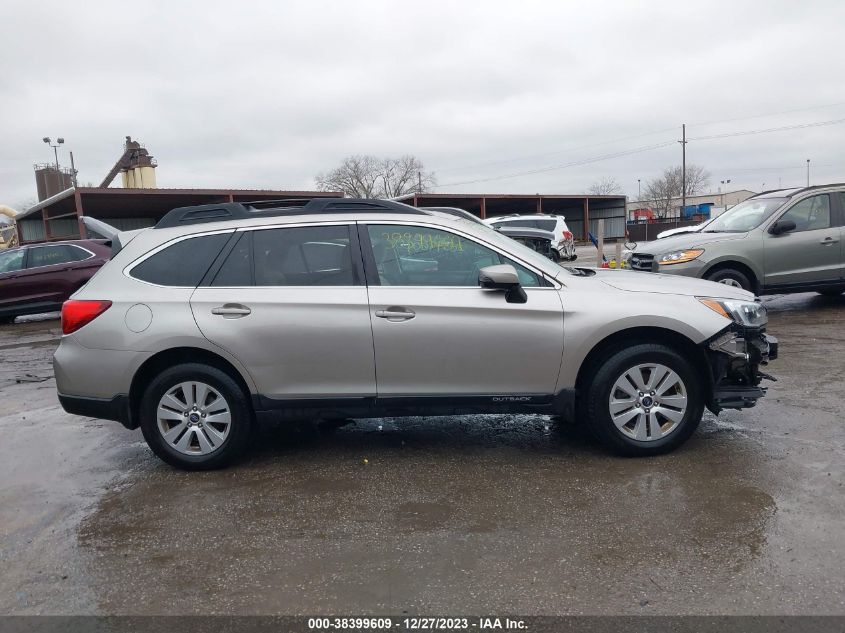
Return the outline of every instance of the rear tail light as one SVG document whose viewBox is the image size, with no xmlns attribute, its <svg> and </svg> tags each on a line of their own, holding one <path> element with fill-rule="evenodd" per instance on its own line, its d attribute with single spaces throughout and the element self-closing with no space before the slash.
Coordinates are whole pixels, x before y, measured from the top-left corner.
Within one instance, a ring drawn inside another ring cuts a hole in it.
<svg viewBox="0 0 845 633">
<path fill-rule="evenodd" d="M 573 238 L 573 233 L 568 230 L 564 230 L 562 235 L 564 240 L 569 240 Z"/>
<path fill-rule="evenodd" d="M 112 305 L 112 301 L 89 300 L 68 300 L 62 305 L 61 316 L 62 330 L 65 335 L 73 333 L 92 321 L 97 317 L 103 313 Z"/>
</svg>

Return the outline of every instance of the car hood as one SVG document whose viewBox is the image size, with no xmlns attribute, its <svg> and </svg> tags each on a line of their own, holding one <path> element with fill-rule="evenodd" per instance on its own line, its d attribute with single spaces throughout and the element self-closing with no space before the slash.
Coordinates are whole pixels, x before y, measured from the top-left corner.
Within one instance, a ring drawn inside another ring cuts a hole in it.
<svg viewBox="0 0 845 633">
<path fill-rule="evenodd" d="M 662 239 L 638 245 L 634 250 L 637 253 L 657 255 L 675 251 L 691 249 L 711 243 L 736 240 L 745 238 L 748 233 L 718 233 L 696 232 L 694 233 L 687 233 L 670 236 Z"/>
<path fill-rule="evenodd" d="M 755 299 L 753 293 L 727 285 L 689 277 L 633 271 L 597 269 L 595 278 L 613 288 L 624 291 L 635 292 L 648 292 L 652 293 L 732 299 L 750 301 Z"/>
</svg>

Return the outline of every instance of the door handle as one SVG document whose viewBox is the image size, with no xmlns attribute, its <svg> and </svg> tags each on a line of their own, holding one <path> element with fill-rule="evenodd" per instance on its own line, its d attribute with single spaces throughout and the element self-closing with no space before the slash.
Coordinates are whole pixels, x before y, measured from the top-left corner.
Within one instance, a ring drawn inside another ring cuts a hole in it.
<svg viewBox="0 0 845 633">
<path fill-rule="evenodd" d="M 821 246 L 822 245 L 831 245 L 837 243 L 839 240 L 835 238 L 829 236 L 820 241 Z"/>
<path fill-rule="evenodd" d="M 251 314 L 251 310 L 247 307 L 240 304 L 225 304 L 222 306 L 211 309 L 211 313 L 214 315 L 219 315 L 225 318 L 239 318 Z"/>
<path fill-rule="evenodd" d="M 406 309 L 398 308 L 392 308 L 385 310 L 379 310 L 375 312 L 376 317 L 387 319 L 391 321 L 402 321 L 409 320 L 415 317 L 415 312 Z"/>
</svg>

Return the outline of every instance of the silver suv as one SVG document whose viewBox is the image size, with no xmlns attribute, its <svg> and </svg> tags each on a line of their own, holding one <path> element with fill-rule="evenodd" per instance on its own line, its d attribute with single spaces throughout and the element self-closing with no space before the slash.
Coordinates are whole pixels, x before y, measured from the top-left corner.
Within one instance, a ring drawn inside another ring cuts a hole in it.
<svg viewBox="0 0 845 633">
<path fill-rule="evenodd" d="M 826 185 L 795 189 L 778 190 L 760 194 L 740 203 L 708 223 L 700 231 L 657 240 L 634 249 L 629 261 L 631 269 L 703 278 L 762 294 L 815 291 L 836 296 L 845 290 L 845 249 L 843 245 L 845 218 L 845 185 Z"/>
<path fill-rule="evenodd" d="M 62 340 L 53 359 L 61 405 L 70 413 L 117 420 L 130 429 L 140 426 L 151 449 L 166 462 L 189 470 L 222 467 L 245 449 L 253 425 L 266 418 L 334 418 L 524 412 L 556 415 L 585 421 L 600 440 L 622 454 L 651 455 L 678 447 L 695 431 L 705 409 L 752 407 L 763 394 L 761 366 L 776 356 L 776 341 L 764 334 L 766 311 L 747 291 L 709 282 L 620 271 L 564 268 L 484 225 L 388 201 L 315 199 L 290 208 L 261 209 L 236 203 L 174 209 L 152 228 L 114 235 L 112 259 L 62 307 Z"/>
</svg>

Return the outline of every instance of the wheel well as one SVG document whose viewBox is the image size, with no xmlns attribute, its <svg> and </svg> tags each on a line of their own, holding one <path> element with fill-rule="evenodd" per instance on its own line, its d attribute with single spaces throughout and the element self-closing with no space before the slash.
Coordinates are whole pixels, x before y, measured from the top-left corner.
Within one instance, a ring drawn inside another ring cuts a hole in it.
<svg viewBox="0 0 845 633">
<path fill-rule="evenodd" d="M 742 263 L 734 261 L 723 261 L 725 262 L 720 262 L 707 270 L 704 276 L 708 277 L 712 274 L 721 270 L 728 269 L 733 269 L 746 275 L 752 284 L 756 295 L 759 291 L 760 287 L 760 281 L 750 267 Z"/>
<path fill-rule="evenodd" d="M 226 359 L 210 351 L 198 348 L 181 347 L 167 350 L 158 353 L 146 360 L 136 372 L 131 383 L 129 397 L 131 428 L 136 428 L 139 424 L 139 409 L 140 401 L 144 391 L 154 377 L 166 369 L 174 365 L 184 363 L 203 363 L 214 367 L 226 373 L 238 383 L 247 399 L 251 402 L 249 388 L 239 371 Z"/>
<path fill-rule="evenodd" d="M 588 378 L 594 374 L 600 363 L 610 355 L 621 349 L 637 344 L 648 343 L 664 344 L 682 352 L 684 356 L 692 361 L 701 378 L 709 384 L 713 381 L 706 356 L 701 347 L 685 336 L 675 331 L 657 327 L 637 327 L 623 330 L 613 333 L 595 345 L 588 354 L 581 365 L 576 381 L 576 387 L 577 393 L 582 393 Z"/>
</svg>

